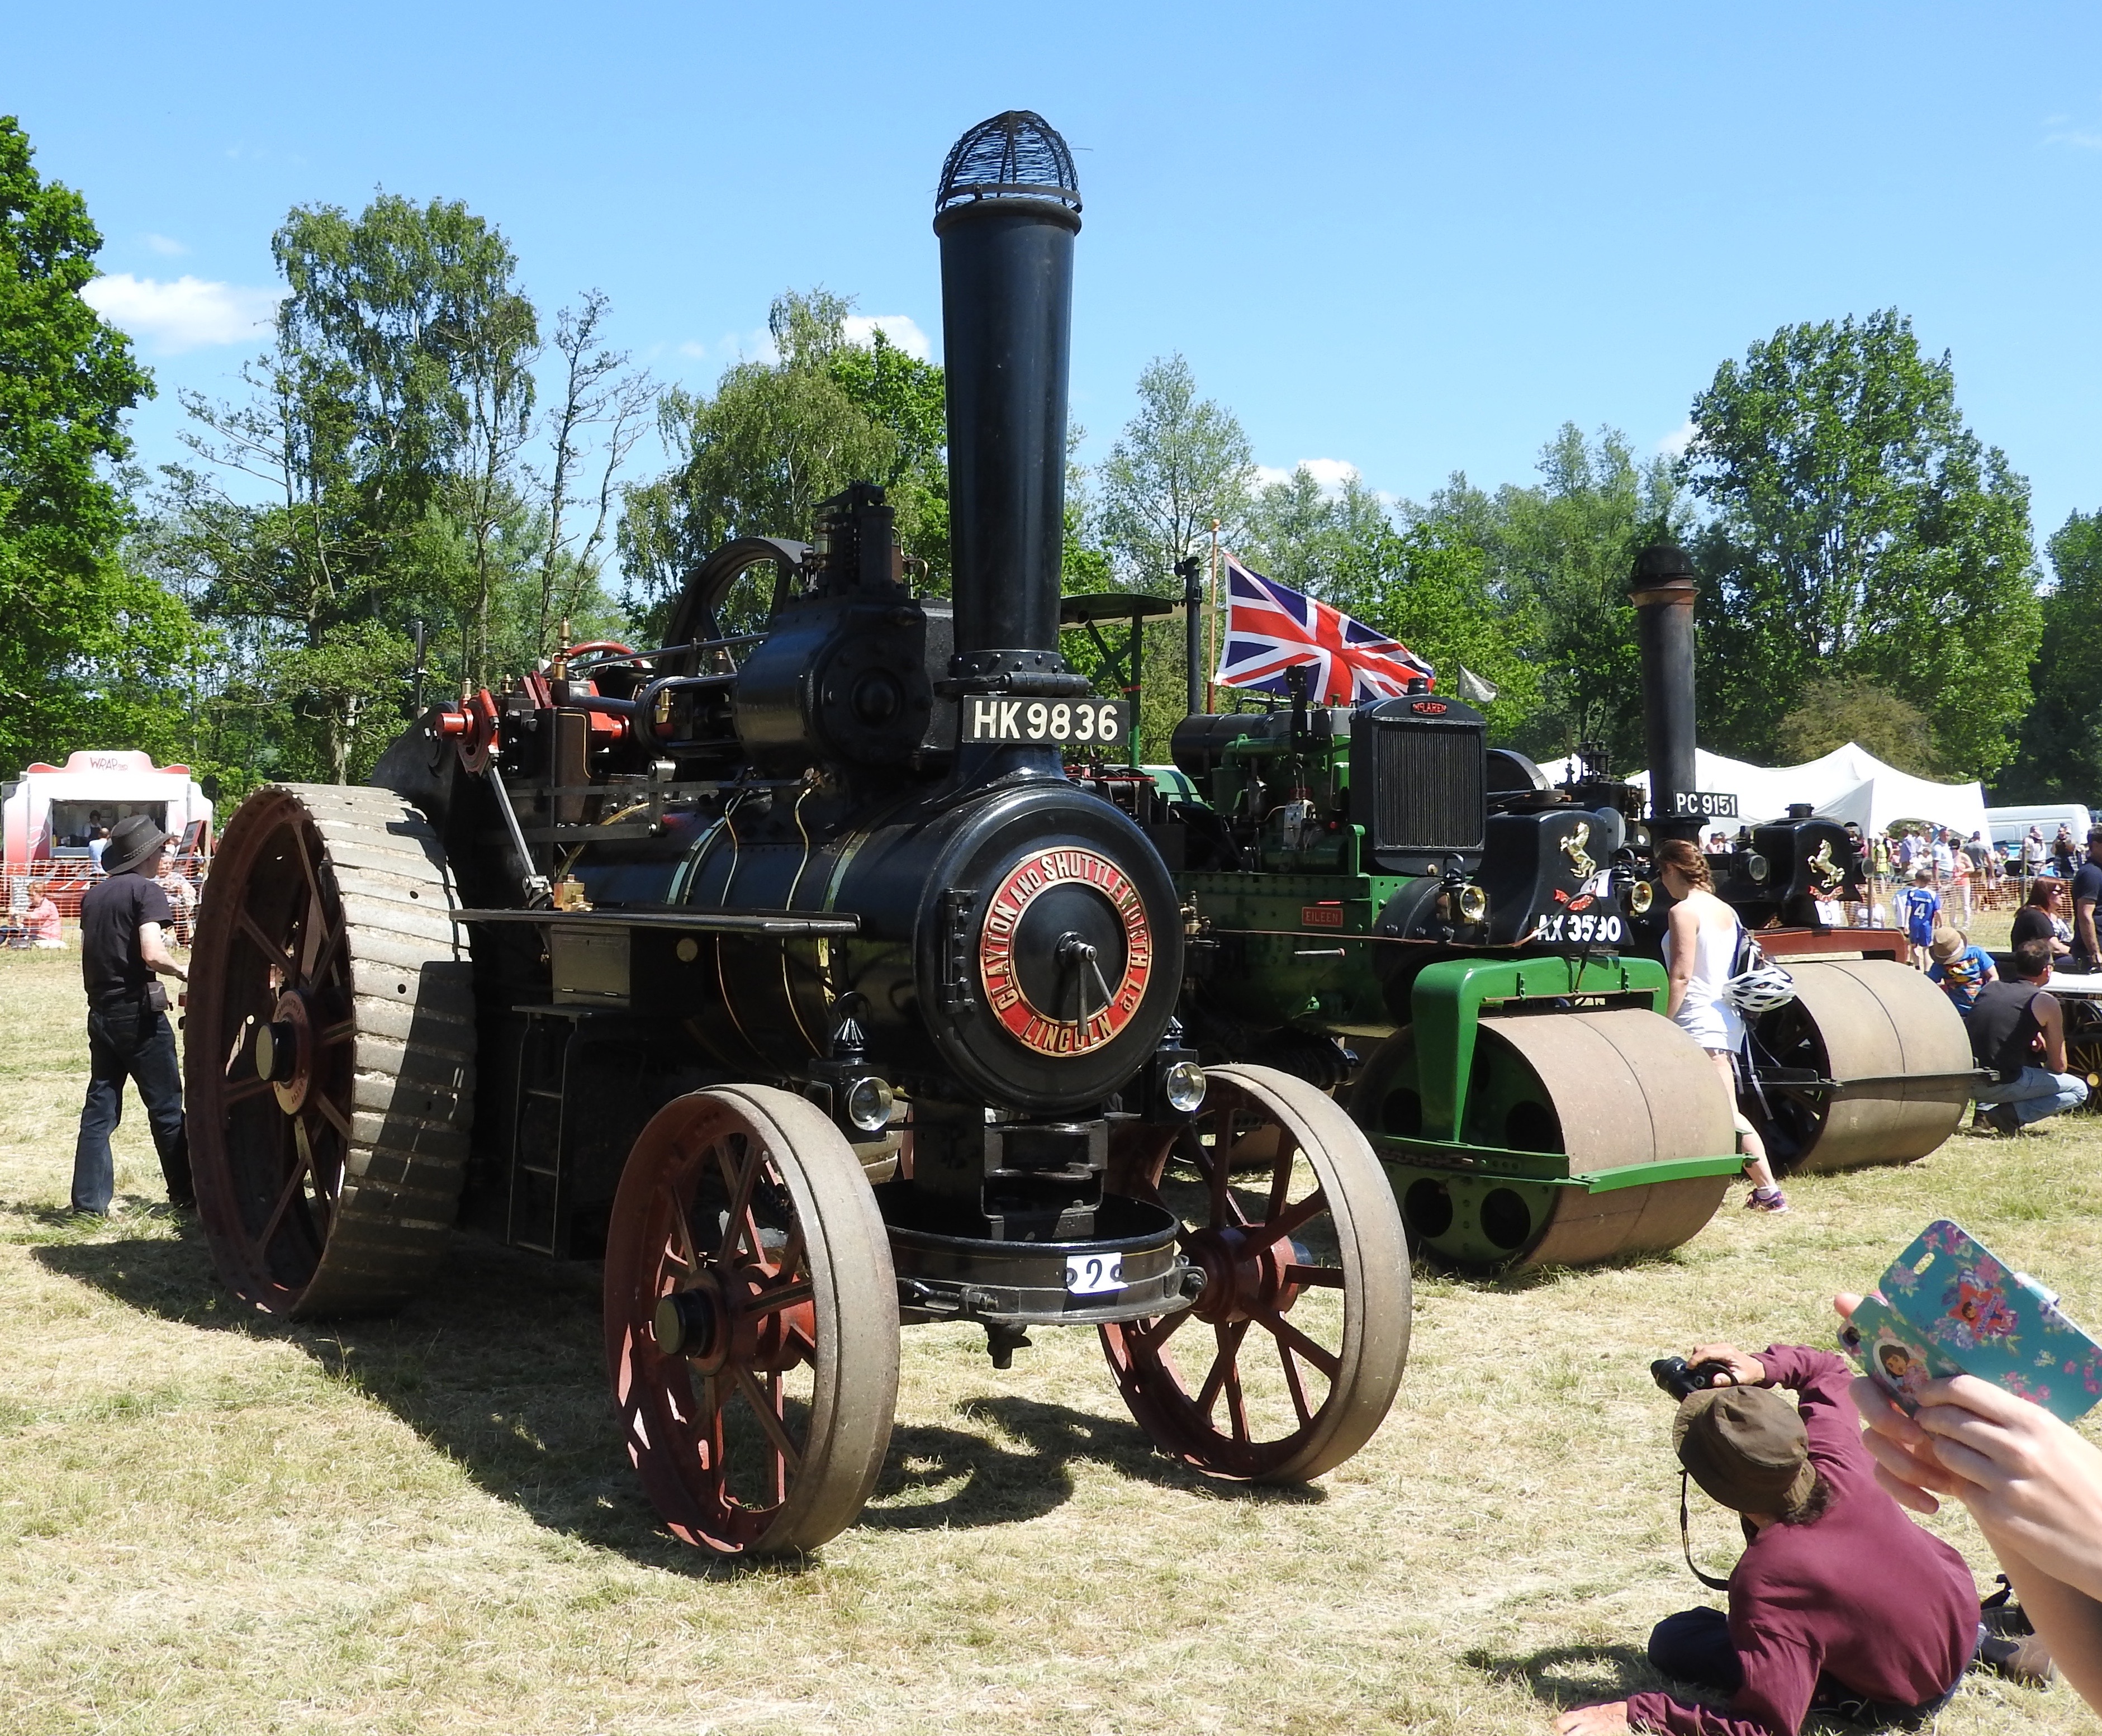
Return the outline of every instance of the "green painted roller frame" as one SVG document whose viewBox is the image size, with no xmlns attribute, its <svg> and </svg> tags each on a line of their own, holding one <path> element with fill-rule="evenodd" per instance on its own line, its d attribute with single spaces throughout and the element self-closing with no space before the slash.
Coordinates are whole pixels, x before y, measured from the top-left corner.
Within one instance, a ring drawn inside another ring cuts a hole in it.
<svg viewBox="0 0 2102 1736">
<path fill-rule="evenodd" d="M 1687 1241 L 1711 1218 L 1741 1166 L 1728 1103 L 1705 1052 L 1662 1015 L 1669 989 L 1662 966 L 1638 957 L 1539 955 L 1518 959 L 1453 959 L 1426 966 L 1411 988 L 1412 1021 L 1372 1054 L 1351 1094 L 1350 1108 L 1386 1170 L 1417 1248 L 1461 1270 L 1504 1272 L 1547 1265 L 1578 1265 L 1667 1249 Z"/>
</svg>

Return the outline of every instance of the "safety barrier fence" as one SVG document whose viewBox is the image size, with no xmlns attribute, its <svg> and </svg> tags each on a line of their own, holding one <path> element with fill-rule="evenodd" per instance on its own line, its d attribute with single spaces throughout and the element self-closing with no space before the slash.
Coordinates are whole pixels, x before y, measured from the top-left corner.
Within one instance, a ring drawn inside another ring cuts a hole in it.
<svg viewBox="0 0 2102 1736">
<path fill-rule="evenodd" d="M 37 864 L 28 872 L 0 871 L 0 946 L 19 948 L 33 945 L 29 913 L 46 898 L 59 910 L 62 943 L 77 949 L 81 899 L 101 876 L 69 862 Z M 186 946 L 189 939 L 197 898 L 202 890 L 206 864 L 185 862 L 173 877 L 185 891 L 168 887 L 174 915 L 172 942 Z"/>
</svg>

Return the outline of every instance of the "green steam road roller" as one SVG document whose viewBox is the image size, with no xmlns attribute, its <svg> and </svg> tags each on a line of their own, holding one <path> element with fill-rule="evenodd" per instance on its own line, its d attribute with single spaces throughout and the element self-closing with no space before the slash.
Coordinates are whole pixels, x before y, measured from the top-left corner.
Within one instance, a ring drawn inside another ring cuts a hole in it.
<svg viewBox="0 0 2102 1736">
<path fill-rule="evenodd" d="M 1611 864 L 1628 846 L 1628 815 L 1618 806 L 1581 807 L 1521 755 L 1488 748 L 1481 713 L 1420 683 L 1404 695 L 1342 708 L 1309 704 L 1302 684 L 1276 710 L 1187 717 L 1173 731 L 1172 767 L 1087 767 L 1074 773 L 1137 818 L 1169 861 L 1184 909 L 1186 984 L 1180 1017 L 1201 1054 L 1267 1064 L 1342 1094 L 1385 1167 L 1415 1243 L 1449 1264 L 1478 1271 L 1586 1263 L 1678 1245 L 1709 1220 L 1739 1165 L 1727 1106 L 1703 1051 L 1666 1018 L 1664 967 L 1631 950 L 1632 921 L 1649 888 Z"/>
</svg>

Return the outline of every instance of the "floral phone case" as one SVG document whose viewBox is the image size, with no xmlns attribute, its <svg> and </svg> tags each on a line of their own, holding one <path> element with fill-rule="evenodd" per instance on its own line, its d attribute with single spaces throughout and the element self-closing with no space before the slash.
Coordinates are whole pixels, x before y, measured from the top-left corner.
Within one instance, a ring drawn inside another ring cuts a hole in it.
<svg viewBox="0 0 2102 1736">
<path fill-rule="evenodd" d="M 2102 1349 L 2059 1309 L 2056 1299 L 2023 1273 L 2010 1271 L 1958 1225 L 1946 1219 L 1931 1223 L 1885 1272 L 1877 1291 L 1863 1299 L 1840 1336 L 1848 1356 L 1908 1411 L 1914 1407 L 1918 1389 L 1928 1380 L 1962 1373 L 1986 1379 L 2071 1423 L 2102 1400 Z"/>
</svg>

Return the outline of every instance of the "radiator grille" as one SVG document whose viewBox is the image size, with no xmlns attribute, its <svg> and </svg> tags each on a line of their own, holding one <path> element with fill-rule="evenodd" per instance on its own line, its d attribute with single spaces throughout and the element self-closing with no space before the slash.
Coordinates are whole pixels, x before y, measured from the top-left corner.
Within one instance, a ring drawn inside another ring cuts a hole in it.
<svg viewBox="0 0 2102 1736">
<path fill-rule="evenodd" d="M 1483 848 L 1486 815 L 1485 756 L 1483 734 L 1479 727 L 1399 723 L 1381 725 L 1377 732 L 1374 846 L 1377 850 L 1474 851 Z"/>
</svg>

